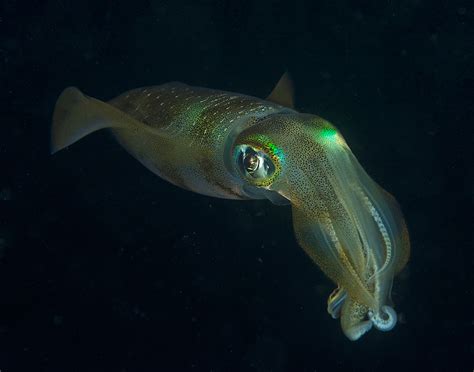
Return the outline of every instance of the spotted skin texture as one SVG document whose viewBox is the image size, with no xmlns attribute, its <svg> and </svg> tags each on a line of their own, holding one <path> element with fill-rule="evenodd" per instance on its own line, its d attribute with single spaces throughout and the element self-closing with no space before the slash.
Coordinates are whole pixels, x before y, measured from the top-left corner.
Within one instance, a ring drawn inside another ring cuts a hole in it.
<svg viewBox="0 0 474 372">
<path fill-rule="evenodd" d="M 243 131 L 235 140 L 235 146 L 250 144 L 257 149 L 266 149 L 269 156 L 275 156 L 275 150 L 284 161 L 277 177 L 268 184 L 261 180 L 254 181 L 256 186 L 264 184 L 269 191 L 276 192 L 291 201 L 295 234 L 299 243 L 311 258 L 348 296 L 341 305 L 341 325 L 346 336 L 352 340 L 356 340 L 373 327 L 368 318 L 369 311 L 378 314 L 390 303 L 390 294 L 393 278 L 406 264 L 409 254 L 408 232 L 397 202 L 367 175 L 356 159 L 339 131 L 327 121 L 314 115 L 300 114 L 280 114 L 269 118 Z"/>
<path fill-rule="evenodd" d="M 52 139 L 52 152 L 59 151 L 92 132 L 104 128 L 109 128 L 123 147 L 150 170 L 164 179 L 185 189 L 210 196 L 231 199 L 246 199 L 267 198 L 277 204 L 291 204 L 294 231 L 299 244 L 309 256 L 338 287 L 336 294 L 328 298 L 328 311 L 333 318 L 340 317 L 343 332 L 351 340 L 357 340 L 373 327 L 383 331 L 391 330 L 396 323 L 396 313 L 391 307 L 390 294 L 394 277 L 407 263 L 410 251 L 408 232 L 400 208 L 394 198 L 371 179 L 356 159 L 342 135 L 331 123 L 315 115 L 304 114 L 272 102 L 240 94 L 189 86 L 181 83 L 169 83 L 163 85 L 136 89 L 124 93 L 106 103 L 84 95 L 76 88 L 67 88 L 58 100 L 53 118 Z M 288 94 L 279 95 L 278 88 L 270 94 L 278 102 L 292 102 Z"/>
<path fill-rule="evenodd" d="M 136 89 L 125 93 L 110 101 L 109 103 L 157 132 L 155 136 L 145 131 L 132 132 L 129 128 L 112 129 L 118 140 L 130 153 L 156 174 L 180 187 L 206 195 L 224 198 L 247 199 L 246 195 L 242 193 L 239 182 L 229 179 L 229 173 L 223 161 L 227 145 L 236 131 L 254 123 L 264 116 L 274 113 L 291 111 L 287 108 L 256 98 L 239 94 L 194 87 L 179 83 L 169 83 L 159 86 Z"/>
</svg>

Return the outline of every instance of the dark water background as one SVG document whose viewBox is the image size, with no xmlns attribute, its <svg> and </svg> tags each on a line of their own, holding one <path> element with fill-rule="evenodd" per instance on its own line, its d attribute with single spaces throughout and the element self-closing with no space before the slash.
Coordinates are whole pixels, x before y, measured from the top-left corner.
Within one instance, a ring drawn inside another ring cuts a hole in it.
<svg viewBox="0 0 474 372">
<path fill-rule="evenodd" d="M 83 1 L 61 0 L 26 1 L 2 0 L 0 10 L 0 371 L 271 371 L 388 370 L 471 371 L 473 367 L 472 298 L 472 146 L 474 71 L 474 9 L 472 1 L 385 0 L 379 1 L 160 1 L 155 0 Z M 48 154 L 49 129 L 54 102 L 63 88 L 72 84 L 96 98 L 109 99 L 129 89 L 173 80 L 265 97 L 286 68 L 294 75 L 298 109 L 323 116 L 340 128 L 357 157 L 372 176 L 399 199 L 411 232 L 412 258 L 394 285 L 393 296 L 401 321 L 391 333 L 372 331 L 356 343 L 345 339 L 338 324 L 326 314 L 326 298 L 334 287 L 307 258 L 294 239 L 289 208 L 272 206 L 268 201 L 239 202 L 214 199 L 183 191 L 159 179 L 134 160 L 105 132 L 92 135 L 53 157 Z"/>
</svg>

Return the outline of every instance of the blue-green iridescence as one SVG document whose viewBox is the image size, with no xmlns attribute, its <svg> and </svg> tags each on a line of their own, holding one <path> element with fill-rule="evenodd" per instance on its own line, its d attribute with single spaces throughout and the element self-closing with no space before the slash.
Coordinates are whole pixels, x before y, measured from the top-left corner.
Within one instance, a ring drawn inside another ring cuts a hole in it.
<svg viewBox="0 0 474 372">
<path fill-rule="evenodd" d="M 283 165 L 285 160 L 285 155 L 283 150 L 275 145 L 268 137 L 261 135 L 254 135 L 247 139 L 252 143 L 254 143 L 260 148 L 268 153 L 272 159 L 277 161 L 278 163 Z"/>
<path fill-rule="evenodd" d="M 337 145 L 345 147 L 347 145 L 344 139 L 340 133 L 334 128 L 330 127 L 329 127 L 317 130 L 314 136 L 314 137 L 317 142 L 331 146 Z"/>
<path fill-rule="evenodd" d="M 325 139 L 332 140 L 336 139 L 337 134 L 337 130 L 336 130 L 332 128 L 326 128 L 319 131 L 319 135 L 320 137 Z"/>
</svg>

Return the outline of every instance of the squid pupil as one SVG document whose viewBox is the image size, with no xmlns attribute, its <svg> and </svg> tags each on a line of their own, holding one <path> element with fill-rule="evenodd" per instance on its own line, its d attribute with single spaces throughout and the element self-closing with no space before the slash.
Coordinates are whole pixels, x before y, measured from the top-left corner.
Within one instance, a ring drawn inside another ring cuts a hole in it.
<svg viewBox="0 0 474 372">
<path fill-rule="evenodd" d="M 244 159 L 244 164 L 246 171 L 250 173 L 253 172 L 258 169 L 260 160 L 258 156 L 254 154 L 253 154 L 246 156 Z"/>
</svg>

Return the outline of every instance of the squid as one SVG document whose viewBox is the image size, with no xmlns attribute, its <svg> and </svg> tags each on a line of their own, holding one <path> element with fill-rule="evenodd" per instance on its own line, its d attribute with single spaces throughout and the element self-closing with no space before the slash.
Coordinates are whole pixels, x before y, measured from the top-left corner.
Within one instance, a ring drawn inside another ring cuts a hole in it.
<svg viewBox="0 0 474 372">
<path fill-rule="evenodd" d="M 410 252 L 408 230 L 399 206 L 395 199 L 370 178 L 359 163 L 339 130 L 329 122 L 315 115 L 297 112 L 294 107 L 293 83 L 286 72 L 266 99 L 235 93 L 191 86 L 176 82 L 130 90 L 106 102 L 85 95 L 74 87 L 66 88 L 58 99 L 53 115 L 51 135 L 51 152 L 56 153 L 96 130 L 108 129 L 123 147 L 153 173 L 179 187 L 212 197 L 241 200 L 266 199 L 278 205 L 291 205 L 294 232 L 299 245 L 337 287 L 327 300 L 327 310 L 334 319 L 339 318 L 343 333 L 351 340 L 356 340 L 373 328 L 388 332 L 398 323 L 391 299 L 393 278 L 407 263 Z"/>
</svg>

